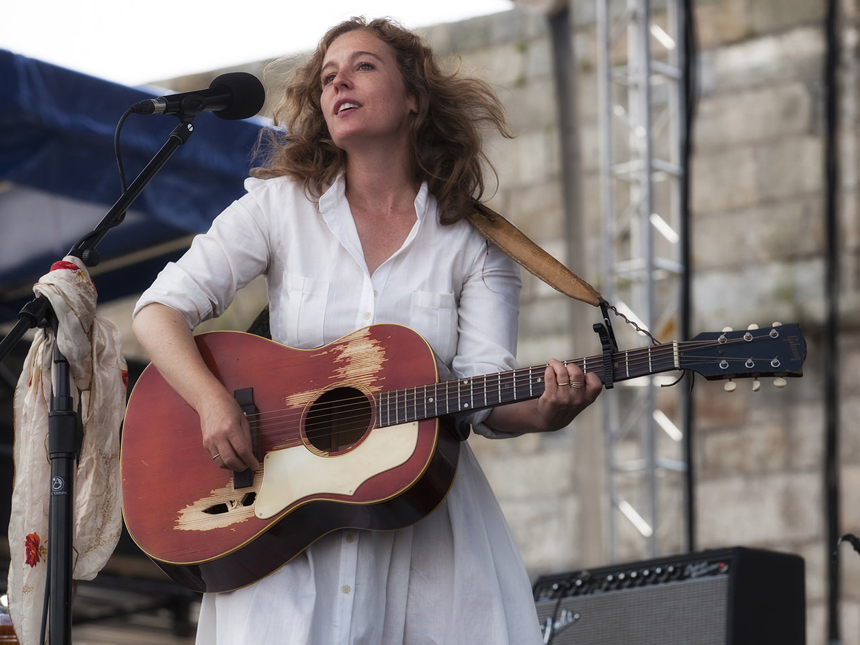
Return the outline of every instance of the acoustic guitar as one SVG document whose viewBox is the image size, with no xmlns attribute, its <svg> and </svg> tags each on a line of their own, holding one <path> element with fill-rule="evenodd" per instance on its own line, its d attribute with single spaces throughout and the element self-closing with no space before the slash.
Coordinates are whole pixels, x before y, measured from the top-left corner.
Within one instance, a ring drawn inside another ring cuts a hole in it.
<svg viewBox="0 0 860 645">
<path fill-rule="evenodd" d="M 434 510 L 448 493 L 457 467 L 459 440 L 439 421 L 450 415 L 536 398 L 543 394 L 545 365 L 439 383 L 434 353 L 422 337 L 403 325 L 381 324 L 361 329 L 325 346 L 309 350 L 294 349 L 242 332 L 210 332 L 195 337 L 207 366 L 236 397 L 248 417 L 261 467 L 255 472 L 233 473 L 217 467 L 202 446 L 198 416 L 167 384 L 154 365 L 147 366 L 132 392 L 125 417 L 122 444 L 123 513 L 129 532 L 140 548 L 175 581 L 195 591 L 218 592 L 245 586 L 273 572 L 325 534 L 340 528 L 391 530 L 414 524 Z M 806 348 L 797 324 L 750 331 L 701 334 L 691 341 L 662 344 L 573 361 L 585 372 L 596 372 L 605 384 L 674 370 L 692 370 L 710 379 L 769 376 L 800 376 Z"/>
</svg>

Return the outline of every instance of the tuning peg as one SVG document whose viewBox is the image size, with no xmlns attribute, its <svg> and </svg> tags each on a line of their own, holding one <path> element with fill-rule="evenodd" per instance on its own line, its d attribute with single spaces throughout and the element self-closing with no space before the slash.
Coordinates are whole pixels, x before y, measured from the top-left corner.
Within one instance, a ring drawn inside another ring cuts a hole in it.
<svg viewBox="0 0 860 645">
<path fill-rule="evenodd" d="M 782 377 L 778 377 L 774 379 L 774 386 L 780 389 L 786 387 L 787 383 L 786 379 Z"/>
<path fill-rule="evenodd" d="M 761 385 L 760 381 L 756 378 L 755 378 L 752 384 L 752 392 L 756 392 L 760 391 L 761 387 Z"/>
<path fill-rule="evenodd" d="M 723 333 L 731 332 L 734 330 L 730 327 L 724 327 L 722 330 Z"/>
<path fill-rule="evenodd" d="M 749 325 L 747 329 L 750 330 L 755 330 L 759 329 L 759 325 L 753 323 Z"/>
<path fill-rule="evenodd" d="M 772 325 L 772 327 L 778 327 L 782 326 L 782 323 L 780 322 L 773 322 Z"/>
<path fill-rule="evenodd" d="M 737 388 L 737 384 L 731 379 L 729 379 L 724 385 L 724 390 L 727 392 L 734 392 Z"/>
</svg>

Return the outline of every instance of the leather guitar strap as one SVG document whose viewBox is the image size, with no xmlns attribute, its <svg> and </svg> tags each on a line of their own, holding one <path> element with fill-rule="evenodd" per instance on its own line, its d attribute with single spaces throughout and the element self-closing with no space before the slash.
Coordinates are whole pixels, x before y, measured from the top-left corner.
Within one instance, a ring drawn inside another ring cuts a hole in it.
<svg viewBox="0 0 860 645">
<path fill-rule="evenodd" d="M 600 293 L 536 244 L 505 218 L 483 204 L 475 202 L 475 210 L 468 217 L 468 221 L 489 240 L 524 268 L 561 293 L 594 306 L 598 306 L 605 301 Z"/>
</svg>

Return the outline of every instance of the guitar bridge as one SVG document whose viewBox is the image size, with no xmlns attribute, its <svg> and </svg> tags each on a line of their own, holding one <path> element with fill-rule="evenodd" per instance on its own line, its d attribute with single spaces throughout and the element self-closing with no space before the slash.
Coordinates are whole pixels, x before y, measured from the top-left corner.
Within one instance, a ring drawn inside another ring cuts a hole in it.
<svg viewBox="0 0 860 645">
<path fill-rule="evenodd" d="M 253 387 L 239 389 L 234 391 L 234 397 L 245 415 L 249 420 L 251 431 L 252 448 L 257 459 L 259 460 L 258 447 L 257 417 L 258 409 L 254 402 Z M 255 472 L 249 468 L 243 471 L 234 471 L 233 478 L 234 489 L 247 488 L 253 486 Z"/>
</svg>

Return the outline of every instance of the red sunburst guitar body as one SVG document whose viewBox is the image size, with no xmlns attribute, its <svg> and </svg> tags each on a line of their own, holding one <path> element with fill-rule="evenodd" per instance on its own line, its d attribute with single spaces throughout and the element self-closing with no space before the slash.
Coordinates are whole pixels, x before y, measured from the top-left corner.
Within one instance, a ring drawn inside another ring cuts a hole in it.
<svg viewBox="0 0 860 645">
<path fill-rule="evenodd" d="M 198 591 L 222 591 L 246 585 L 276 570 L 318 538 L 337 528 L 397 529 L 412 524 L 431 512 L 442 501 L 454 477 L 460 443 L 433 418 L 400 423 L 398 411 L 379 410 L 378 393 L 436 382 L 437 375 L 434 355 L 424 340 L 406 327 L 382 325 L 361 330 L 320 349 L 296 350 L 246 333 L 216 332 L 195 337 L 209 369 L 233 392 L 253 388 L 253 403 L 260 413 L 249 415 L 261 465 L 250 486 L 235 488 L 233 473 L 217 467 L 202 446 L 198 415 L 176 394 L 152 365 L 144 371 L 133 391 L 125 419 L 122 449 L 123 511 L 128 530 L 138 546 L 177 582 Z M 392 418 L 382 427 L 380 413 Z"/>
</svg>

